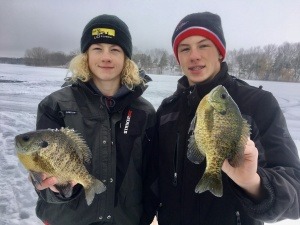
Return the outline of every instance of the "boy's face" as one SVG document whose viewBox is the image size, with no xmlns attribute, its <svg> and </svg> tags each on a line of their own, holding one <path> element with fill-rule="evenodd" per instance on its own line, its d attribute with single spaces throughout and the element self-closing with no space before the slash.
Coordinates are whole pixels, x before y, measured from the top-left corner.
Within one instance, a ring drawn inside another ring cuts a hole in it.
<svg viewBox="0 0 300 225">
<path fill-rule="evenodd" d="M 93 75 L 93 80 L 97 82 L 120 82 L 121 77 L 121 73 L 124 67 L 125 59 L 125 55 L 121 47 L 117 45 L 115 45 L 104 43 L 99 43 L 97 44 L 92 44 L 87 51 L 88 57 L 88 62 L 89 68 Z"/>
<path fill-rule="evenodd" d="M 178 48 L 178 58 L 181 68 L 183 72 L 187 77 L 190 85 L 192 85 L 210 80 L 220 71 L 221 63 L 221 56 L 213 42 L 206 38 L 202 36 L 190 36 L 179 43 Z"/>
</svg>

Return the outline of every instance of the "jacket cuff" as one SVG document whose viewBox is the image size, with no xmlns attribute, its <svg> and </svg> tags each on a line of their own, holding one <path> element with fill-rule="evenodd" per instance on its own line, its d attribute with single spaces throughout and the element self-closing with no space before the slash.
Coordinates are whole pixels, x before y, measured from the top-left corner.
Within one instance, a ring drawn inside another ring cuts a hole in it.
<svg viewBox="0 0 300 225">
<path fill-rule="evenodd" d="M 82 186 L 77 184 L 73 188 L 73 193 L 71 197 L 67 198 L 63 197 L 61 194 L 57 193 L 56 193 L 52 191 L 48 188 L 44 190 L 38 191 L 40 190 L 36 190 L 37 194 L 45 201 L 49 203 L 66 203 L 71 201 L 75 199 L 79 196 L 82 191 Z"/>
<path fill-rule="evenodd" d="M 263 171 L 264 170 L 260 168 L 259 167 L 257 172 L 261 178 L 261 185 L 263 189 L 264 193 L 264 198 L 259 201 L 255 201 L 241 188 L 232 181 L 230 182 L 234 193 L 239 200 L 250 216 L 255 215 L 262 214 L 271 209 L 275 202 L 275 192 L 274 188 L 271 184 Z"/>
</svg>

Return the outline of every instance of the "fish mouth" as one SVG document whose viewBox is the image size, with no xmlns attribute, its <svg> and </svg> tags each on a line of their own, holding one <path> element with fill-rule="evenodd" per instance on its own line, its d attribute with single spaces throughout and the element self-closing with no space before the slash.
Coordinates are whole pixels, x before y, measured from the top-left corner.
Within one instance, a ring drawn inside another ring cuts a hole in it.
<svg viewBox="0 0 300 225">
<path fill-rule="evenodd" d="M 22 144 L 16 140 L 15 141 L 15 146 L 18 150 L 19 149 L 23 146 L 20 145 Z"/>
<path fill-rule="evenodd" d="M 28 153 L 23 147 L 21 143 L 17 141 L 15 141 L 15 152 L 17 153 L 28 154 Z"/>
<path fill-rule="evenodd" d="M 220 102 L 216 100 L 210 99 L 209 97 L 208 101 L 211 106 L 212 107 L 213 107 L 215 111 L 216 111 L 222 115 L 225 115 L 227 113 L 227 109 L 223 107 L 217 107 L 221 104 L 219 104 Z"/>
</svg>

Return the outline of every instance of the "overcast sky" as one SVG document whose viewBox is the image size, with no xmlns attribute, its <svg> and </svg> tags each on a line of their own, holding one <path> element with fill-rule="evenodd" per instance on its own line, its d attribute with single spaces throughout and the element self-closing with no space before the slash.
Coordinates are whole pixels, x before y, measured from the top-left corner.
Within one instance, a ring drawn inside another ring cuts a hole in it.
<svg viewBox="0 0 300 225">
<path fill-rule="evenodd" d="M 99 14 L 114 14 L 127 23 L 131 32 L 134 46 L 143 51 L 155 48 L 164 48 L 171 54 L 171 38 L 175 27 L 182 18 L 190 13 L 208 11 L 219 14 L 222 19 L 224 33 L 228 50 L 273 44 L 279 45 L 287 41 L 292 43 L 300 42 L 300 0 L 294 0 L 180 0 L 0 0 L 0 56 L 15 57 L 23 57 L 26 49 L 37 47 L 42 47 L 52 51 L 61 51 L 68 53 L 79 48 L 82 30 L 88 21 Z"/>
</svg>

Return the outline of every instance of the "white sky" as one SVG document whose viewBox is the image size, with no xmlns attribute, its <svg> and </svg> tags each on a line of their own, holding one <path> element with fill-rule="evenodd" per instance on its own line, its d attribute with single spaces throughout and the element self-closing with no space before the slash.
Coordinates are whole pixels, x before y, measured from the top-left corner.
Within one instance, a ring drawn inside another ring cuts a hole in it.
<svg viewBox="0 0 300 225">
<path fill-rule="evenodd" d="M 176 25 L 185 15 L 196 12 L 209 11 L 221 15 L 228 50 L 243 48 L 247 49 L 254 46 L 263 46 L 269 44 L 275 44 L 279 45 L 287 41 L 293 43 L 300 41 L 300 0 L 253 0 L 249 1 L 243 0 L 161 0 L 47 0 L 0 0 L 0 57 L 24 57 L 25 50 L 35 47 L 44 47 L 51 51 L 62 51 L 66 53 L 79 48 L 82 29 L 90 19 L 101 14 L 112 14 L 116 15 L 126 22 L 131 32 L 133 40 L 133 45 L 142 50 L 157 48 L 162 48 L 171 53 L 171 38 Z"/>
</svg>

